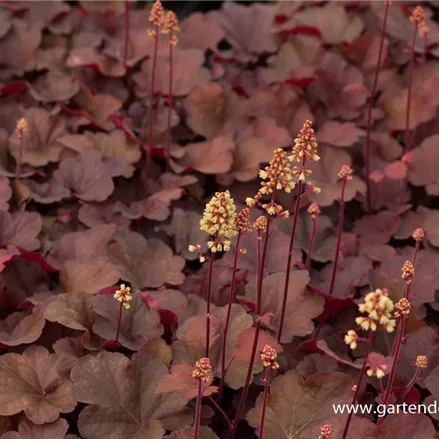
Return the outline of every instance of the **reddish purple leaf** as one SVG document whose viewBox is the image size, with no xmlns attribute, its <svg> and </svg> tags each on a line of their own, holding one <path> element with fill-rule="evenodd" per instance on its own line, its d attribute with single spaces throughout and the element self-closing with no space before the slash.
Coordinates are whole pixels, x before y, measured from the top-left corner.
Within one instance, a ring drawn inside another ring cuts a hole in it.
<svg viewBox="0 0 439 439">
<path fill-rule="evenodd" d="M 184 259 L 179 256 L 175 256 L 170 248 L 165 244 L 157 239 L 146 240 L 143 236 L 135 232 L 127 231 L 121 231 L 114 236 L 115 243 L 109 245 L 108 252 L 110 259 L 119 270 L 121 274 L 121 278 L 132 283 L 133 286 L 140 289 L 147 287 L 156 288 L 164 284 L 177 285 L 181 284 L 185 278 L 181 271 L 184 265 Z"/>
<path fill-rule="evenodd" d="M 290 273 L 289 288 L 289 293 L 286 308 L 286 314 L 288 318 L 284 320 L 283 335 L 282 340 L 284 343 L 289 342 L 296 336 L 304 336 L 312 332 L 314 328 L 314 324 L 312 320 L 322 313 L 324 303 L 323 299 L 315 295 L 306 294 L 306 287 L 309 282 L 309 273 L 303 270 L 301 271 L 293 271 Z M 269 327 L 274 331 L 278 330 L 279 325 L 285 280 L 285 273 L 275 273 L 266 277 L 263 282 L 262 291 L 262 313 L 273 312 L 274 316 Z M 246 289 L 246 298 L 255 301 L 256 295 L 256 286 L 250 282 Z"/>
<path fill-rule="evenodd" d="M 50 264 L 59 270 L 62 264 L 70 260 L 87 261 L 91 260 L 97 257 L 103 257 L 106 253 L 106 246 L 110 241 L 116 229 L 114 225 L 111 224 L 107 225 L 102 225 L 94 227 L 88 230 L 64 234 L 59 241 L 55 243 L 47 259 Z"/>
<path fill-rule="evenodd" d="M 4 346 L 18 346 L 22 344 L 29 344 L 35 342 L 41 335 L 45 324 L 44 315 L 44 310 L 42 305 L 37 305 L 29 311 L 22 311 L 11 314 L 4 320 L 0 322 L 0 344 Z"/>
<path fill-rule="evenodd" d="M 81 435 L 88 439 L 108 438 L 142 436 L 152 439 L 162 439 L 166 429 L 177 429 L 183 427 L 192 421 L 191 411 L 186 408 L 187 401 L 175 392 L 157 395 L 153 391 L 161 378 L 168 375 L 168 368 L 160 361 L 145 353 L 134 354 L 131 360 L 119 353 L 102 352 L 96 356 L 87 356 L 79 360 L 72 370 L 73 392 L 76 399 L 81 402 L 89 404 L 81 411 L 78 422 Z M 109 387 L 108 382 L 115 383 Z"/>
<path fill-rule="evenodd" d="M 36 424 L 42 424 L 55 421 L 59 418 L 60 413 L 71 413 L 78 404 L 73 397 L 70 380 L 60 377 L 56 370 L 59 359 L 58 354 L 51 354 L 42 346 L 30 346 L 20 355 L 11 352 L 0 357 L 0 382 L 2 389 L 0 397 L 0 415 L 7 416 L 17 414 L 23 410 L 29 420 Z"/>
<path fill-rule="evenodd" d="M 48 438 L 55 439 L 71 439 L 78 438 L 74 435 L 66 435 L 69 425 L 65 419 L 59 419 L 53 423 L 40 425 L 36 425 L 26 419 L 22 419 L 18 426 L 18 431 L 14 432 L 10 431 L 2 435 L 2 439 L 44 439 Z"/>
<path fill-rule="evenodd" d="M 122 308 L 120 332 L 118 342 L 123 346 L 134 351 L 138 350 L 151 339 L 162 336 L 163 328 L 160 322 L 159 315 L 157 311 L 153 309 L 149 309 L 146 304 L 138 294 L 134 294 L 129 309 Z M 93 326 L 94 332 L 106 340 L 113 340 L 117 332 L 120 307 L 120 303 L 113 298 L 115 297 L 108 295 L 96 295 L 93 301 L 93 308 L 99 316 Z"/>
<path fill-rule="evenodd" d="M 74 195 L 84 201 L 104 201 L 110 196 L 114 189 L 114 184 L 112 178 L 112 174 L 108 163 L 103 160 L 101 154 L 97 151 L 90 151 L 80 156 L 67 158 L 61 162 L 58 170 L 54 172 L 54 177 L 60 181 L 66 187 L 71 190 Z"/>
<path fill-rule="evenodd" d="M 37 167 L 46 165 L 51 162 L 58 162 L 62 148 L 56 139 L 65 134 L 66 127 L 64 121 L 56 117 L 52 117 L 46 109 L 33 107 L 29 109 L 23 114 L 28 126 L 28 131 L 23 134 L 23 145 L 22 162 Z M 20 147 L 20 138 L 17 128 L 9 140 L 9 149 L 13 157 L 17 160 L 19 155 Z"/>
</svg>

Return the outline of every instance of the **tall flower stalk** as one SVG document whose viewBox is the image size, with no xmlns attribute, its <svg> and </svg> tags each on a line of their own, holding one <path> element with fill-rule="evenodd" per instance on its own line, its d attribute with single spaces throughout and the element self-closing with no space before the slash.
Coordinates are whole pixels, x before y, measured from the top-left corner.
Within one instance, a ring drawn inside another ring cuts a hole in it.
<svg viewBox="0 0 439 439">
<path fill-rule="evenodd" d="M 364 168 L 367 192 L 366 190 L 366 202 L 369 213 L 373 213 L 373 208 L 371 199 L 370 162 L 370 154 L 371 156 L 370 147 L 371 143 L 370 138 L 372 123 L 372 113 L 375 96 L 377 91 L 378 79 L 381 66 L 384 43 L 387 25 L 388 13 L 391 3 L 391 1 L 385 1 L 385 6 L 383 22 L 381 32 L 377 63 L 371 92 L 368 99 L 365 146 L 364 159 Z"/>
<path fill-rule="evenodd" d="M 280 322 L 277 335 L 277 341 L 280 343 L 282 336 L 287 302 L 289 290 L 289 282 L 295 236 L 302 192 L 302 188 L 303 184 L 312 171 L 306 168 L 306 161 L 317 161 L 321 158 L 316 154 L 317 147 L 317 143 L 311 121 L 307 120 L 303 126 L 295 140 L 295 144 L 292 150 L 290 161 L 300 163 L 300 166 L 294 166 L 291 173 L 298 178 L 296 202 L 293 214 L 292 227 L 288 251 L 286 272 L 283 296 L 281 309 Z M 319 188 L 313 186 L 315 193 L 321 192 Z"/>
<path fill-rule="evenodd" d="M 236 207 L 233 200 L 230 196 L 230 192 L 228 190 L 224 192 L 216 192 L 212 199 L 207 203 L 203 214 L 203 218 L 200 221 L 200 230 L 204 231 L 210 235 L 213 239 L 208 241 L 207 245 L 211 252 L 209 266 L 208 285 L 206 299 L 206 338 L 205 357 L 209 359 L 210 341 L 211 296 L 211 289 L 213 277 L 213 268 L 214 256 L 216 252 L 229 251 L 231 246 L 231 238 L 237 234 L 236 223 Z M 200 245 L 194 246 L 189 246 L 189 251 L 195 251 L 199 249 Z M 200 255 L 200 260 L 206 259 Z"/>
<path fill-rule="evenodd" d="M 314 202 L 310 204 L 307 210 L 312 222 L 312 229 L 309 241 L 307 256 L 305 266 L 306 270 L 310 271 L 312 258 L 312 251 L 317 231 L 317 217 L 322 213 L 317 203 Z"/>
<path fill-rule="evenodd" d="M 233 438 L 240 420 L 246 401 L 250 384 L 253 374 L 253 368 L 256 357 L 257 349 L 262 322 L 260 318 L 262 311 L 262 294 L 263 278 L 269 240 L 272 230 L 270 228 L 271 216 L 278 218 L 288 218 L 290 212 L 283 210 L 282 206 L 275 202 L 276 191 L 283 190 L 287 193 L 291 193 L 295 186 L 292 175 L 291 166 L 285 152 L 281 148 L 274 150 L 274 155 L 268 166 L 259 172 L 259 175 L 262 180 L 261 187 L 254 198 L 247 198 L 246 202 L 249 207 L 253 207 L 258 206 L 265 210 L 267 215 L 260 216 L 255 222 L 253 227 L 257 234 L 257 258 L 256 303 L 255 309 L 256 317 L 254 338 L 246 377 L 239 404 L 234 418 L 229 429 L 228 439 Z M 271 198 L 267 202 L 263 199 L 267 196 Z M 262 238 L 264 242 L 262 250 L 261 244 Z"/>
<path fill-rule="evenodd" d="M 412 148 L 413 135 L 411 127 L 411 107 L 412 95 L 413 75 L 415 60 L 415 47 L 417 34 L 424 39 L 424 45 L 429 33 L 429 29 L 424 22 L 425 14 L 423 8 L 418 6 L 411 12 L 410 21 L 414 24 L 413 29 L 412 40 L 409 49 L 408 79 L 407 92 L 407 96 L 405 124 L 405 153 L 402 159 L 403 162 L 408 163 L 410 162 L 411 156 L 410 152 Z M 402 204 L 404 200 L 404 185 L 407 181 L 407 177 L 400 181 L 400 192 L 399 203 Z M 422 66 L 422 71 L 423 73 L 424 66 Z"/>
<path fill-rule="evenodd" d="M 192 377 L 198 380 L 197 396 L 196 401 L 196 406 L 194 422 L 194 430 L 193 439 L 198 439 L 199 437 L 200 424 L 201 414 L 201 401 L 203 397 L 203 386 L 207 384 L 212 381 L 212 367 L 209 358 L 202 358 L 198 360 L 192 372 Z"/>
<path fill-rule="evenodd" d="M 171 123 L 173 103 L 173 48 L 178 44 L 178 39 L 175 35 L 176 32 L 180 31 L 178 20 L 174 12 L 168 11 L 165 16 L 162 33 L 169 36 L 169 74 L 168 97 L 167 131 L 166 137 L 165 150 L 164 154 L 165 154 L 166 163 L 169 164 L 172 135 L 171 130 Z"/>
<path fill-rule="evenodd" d="M 277 354 L 275 350 L 270 345 L 265 345 L 261 353 L 261 359 L 265 368 L 266 368 L 264 379 L 263 378 L 264 386 L 263 403 L 261 417 L 261 421 L 258 435 L 259 439 L 263 439 L 264 435 L 264 431 L 266 410 L 268 399 L 269 381 L 271 369 L 276 370 L 280 367 L 277 361 Z"/>
<path fill-rule="evenodd" d="M 411 111 L 411 104 L 412 90 L 413 76 L 415 52 L 415 48 L 416 38 L 418 34 L 423 38 L 428 34 L 429 30 L 424 21 L 425 15 L 423 8 L 418 5 L 413 11 L 410 17 L 410 21 L 414 24 L 413 30 L 413 34 L 409 52 L 410 54 L 409 62 L 408 79 L 407 101 L 406 108 L 405 147 L 405 153 L 411 152 L 412 146 L 412 135 L 410 123 Z"/>
<path fill-rule="evenodd" d="M 430 31 L 428 27 L 424 26 L 423 44 L 423 48 L 421 62 L 421 80 L 423 81 L 425 78 L 425 67 L 427 59 L 428 47 L 429 35 Z"/>
<path fill-rule="evenodd" d="M 27 121 L 23 118 L 22 118 L 17 122 L 16 129 L 16 130 L 19 142 L 19 148 L 18 157 L 16 161 L 15 177 L 15 181 L 17 184 L 19 180 L 21 175 L 22 158 L 23 154 L 24 144 L 24 135 L 28 130 L 28 126 Z"/>
<path fill-rule="evenodd" d="M 367 340 L 358 336 L 356 331 L 352 330 L 348 331 L 345 337 L 345 342 L 352 350 L 356 349 L 359 341 L 366 341 L 366 350 L 357 383 L 354 387 L 354 394 L 351 403 L 353 405 L 357 403 L 359 393 L 365 374 L 374 335 L 378 325 L 382 326 L 389 333 L 394 331 L 396 321 L 392 318 L 391 313 L 394 309 L 394 305 L 392 301 L 389 297 L 386 289 L 378 289 L 366 295 L 364 303 L 359 305 L 359 311 L 368 316 L 356 318 L 356 322 L 362 330 L 370 331 Z M 346 439 L 353 414 L 351 411 L 348 415 L 343 432 L 342 439 Z M 368 371 L 368 375 L 376 374 L 378 378 L 384 377 L 384 372 L 382 371 Z"/>
<path fill-rule="evenodd" d="M 374 336 L 374 332 L 370 331 L 367 341 L 366 348 L 361 369 L 359 375 L 357 382 L 353 389 L 354 390 L 354 394 L 352 398 L 351 405 L 352 406 L 357 403 L 359 393 L 363 380 L 366 370 L 367 363 L 372 343 Z M 343 433 L 342 439 L 346 439 L 349 429 L 353 413 L 349 412 L 344 428 Z"/>
<path fill-rule="evenodd" d="M 209 264 L 208 282 L 206 300 L 206 331 L 205 352 L 205 356 L 209 359 L 210 349 L 210 330 L 211 308 L 211 293 L 212 287 L 213 273 L 214 253 L 212 253 L 210 257 Z"/>
<path fill-rule="evenodd" d="M 339 204 L 339 213 L 338 228 L 336 246 L 333 266 L 328 295 L 332 296 L 334 291 L 338 265 L 339 256 L 341 249 L 341 239 L 343 231 L 344 219 L 344 208 L 345 204 L 344 199 L 345 191 L 347 182 L 353 179 L 352 178 L 353 170 L 347 165 L 343 165 L 339 173 L 338 172 L 338 176 L 342 181 L 342 187 L 340 199 Z"/>
<path fill-rule="evenodd" d="M 411 310 L 411 305 L 410 300 L 412 283 L 415 273 L 415 266 L 417 257 L 424 234 L 423 229 L 419 228 L 413 232 L 412 237 L 416 242 L 412 261 L 407 261 L 403 264 L 401 277 L 405 283 L 405 294 L 404 298 L 400 299 L 395 306 L 396 309 L 395 316 L 399 321 L 398 329 L 392 348 L 391 355 L 393 359 L 390 372 L 389 377 L 382 400 L 383 405 L 386 406 L 389 400 L 391 393 L 396 373 L 397 366 L 399 361 L 400 350 L 404 336 L 405 322 Z M 378 424 L 381 424 L 383 418 L 378 418 Z"/>
<path fill-rule="evenodd" d="M 146 149 L 146 170 L 148 171 L 150 166 L 152 151 L 153 123 L 153 115 L 155 91 L 155 80 L 158 48 L 159 36 L 159 32 L 163 25 L 164 21 L 164 10 L 161 2 L 157 0 L 153 5 L 150 13 L 149 20 L 153 25 L 153 29 L 148 30 L 148 35 L 154 39 L 154 46 L 152 60 L 150 92 L 150 98 L 148 112 L 148 133 Z"/>
<path fill-rule="evenodd" d="M 128 309 L 130 308 L 130 303 L 129 303 L 132 299 L 132 295 L 130 287 L 128 287 L 124 284 L 121 284 L 114 294 L 115 299 L 120 302 L 119 309 L 118 321 L 115 339 L 116 343 L 119 343 L 119 337 L 121 328 L 122 316 L 123 308 Z"/>
<path fill-rule="evenodd" d="M 217 395 L 217 402 L 221 403 L 225 381 L 225 377 L 227 372 L 226 365 L 226 353 L 228 332 L 230 323 L 232 306 L 235 294 L 236 278 L 238 256 L 241 252 L 245 254 L 246 250 L 240 248 L 241 237 L 252 230 L 249 219 L 250 219 L 250 211 L 248 208 L 244 208 L 238 213 L 236 223 L 236 229 L 238 233 L 234 253 L 234 259 L 232 271 L 232 277 L 229 294 L 227 309 L 226 319 L 223 331 L 222 347 L 221 354 L 221 376 L 218 394 Z"/>
<path fill-rule="evenodd" d="M 422 369 L 424 369 L 428 367 L 428 359 L 426 356 L 422 355 L 418 355 L 415 362 L 415 371 L 414 375 L 410 381 L 407 385 L 402 394 L 400 396 L 398 401 L 403 402 L 406 397 L 414 386 L 419 380 Z"/>
<path fill-rule="evenodd" d="M 260 246 L 257 255 L 257 287 L 256 308 L 255 312 L 258 317 L 261 313 L 262 284 L 266 255 L 268 246 L 269 236 L 270 217 L 261 216 L 254 222 L 254 228 L 257 233 L 258 244 L 262 239 L 262 234 L 264 237 L 264 247 L 261 255 Z M 256 357 L 259 338 L 261 327 L 261 320 L 257 318 L 255 325 L 255 331 L 249 363 L 246 378 L 240 400 L 234 419 L 230 425 L 228 439 L 232 439 L 233 438 L 240 420 L 244 408 L 248 393 L 248 391 L 253 375 L 253 368 Z"/>
</svg>

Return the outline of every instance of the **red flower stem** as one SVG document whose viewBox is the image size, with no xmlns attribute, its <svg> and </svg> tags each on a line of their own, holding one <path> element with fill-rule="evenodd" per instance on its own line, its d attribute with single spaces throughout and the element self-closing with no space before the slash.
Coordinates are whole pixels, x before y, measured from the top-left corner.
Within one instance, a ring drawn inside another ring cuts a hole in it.
<svg viewBox="0 0 439 439">
<path fill-rule="evenodd" d="M 230 361 L 227 367 L 226 368 L 225 373 L 227 373 L 227 372 L 231 366 L 231 365 L 233 362 L 235 358 L 234 356 L 233 356 Z"/>
<path fill-rule="evenodd" d="M 231 310 L 234 297 L 235 288 L 236 282 L 236 275 L 240 241 L 242 234 L 238 233 L 234 254 L 234 259 L 233 266 L 232 277 L 229 296 L 226 319 L 223 334 L 222 346 L 221 355 L 221 376 L 218 394 L 217 395 L 217 401 L 219 405 L 221 402 L 224 388 L 226 371 L 226 354 L 227 338 L 231 315 Z"/>
<path fill-rule="evenodd" d="M 251 355 L 247 374 L 243 390 L 241 396 L 239 405 L 235 415 L 235 417 L 231 424 L 229 429 L 229 433 L 226 439 L 233 439 L 235 433 L 242 414 L 247 397 L 254 364 L 259 337 L 261 327 L 261 323 L 258 319 L 255 325 L 255 332 Z"/>
<path fill-rule="evenodd" d="M 416 241 L 412 262 L 412 263 L 415 268 L 418 253 L 420 248 L 420 241 Z M 412 283 L 408 283 L 410 284 L 406 284 L 405 295 L 404 297 L 409 301 L 410 297 Z M 391 355 L 393 358 L 396 354 L 397 345 L 395 342 L 392 347 Z M 403 336 L 403 332 L 402 334 L 400 334 L 401 330 L 401 325 L 399 325 L 397 331 L 396 337 L 395 339 L 404 337 Z"/>
<path fill-rule="evenodd" d="M 416 383 L 417 382 L 420 375 L 420 369 L 418 368 L 417 367 L 415 373 L 413 377 L 406 387 L 404 391 L 399 398 L 399 402 L 403 402 L 406 397 L 410 391 Z"/>
<path fill-rule="evenodd" d="M 372 124 L 372 113 L 375 95 L 376 96 L 378 80 L 380 70 L 387 24 L 388 12 L 391 3 L 390 1 L 386 1 L 382 28 L 377 62 L 372 89 L 368 99 L 367 120 L 366 128 L 365 151 L 364 164 L 366 185 L 367 187 L 366 196 L 367 208 L 370 214 L 373 212 L 373 208 L 371 198 L 370 166 L 370 154 L 371 156 L 370 148 L 371 142 L 370 135 Z"/>
<path fill-rule="evenodd" d="M 150 165 L 151 160 L 152 148 L 153 126 L 153 109 L 155 90 L 155 79 L 157 60 L 158 45 L 159 35 L 159 26 L 155 26 L 154 45 L 152 64 L 150 95 L 150 99 L 148 111 L 148 135 L 146 151 L 146 169 L 148 173 Z"/>
<path fill-rule="evenodd" d="M 258 434 L 259 439 L 263 439 L 264 435 L 264 429 L 266 410 L 268 398 L 268 386 L 270 371 L 270 366 L 266 367 L 266 371 L 264 379 L 264 390 L 263 403 L 261 417 L 261 422 L 259 432 L 259 436 Z"/>
<path fill-rule="evenodd" d="M 198 439 L 199 437 L 199 432 L 201 413 L 201 409 L 202 389 L 202 381 L 200 378 L 198 381 L 198 389 L 196 403 L 196 407 L 194 423 L 194 430 L 193 439 Z"/>
<path fill-rule="evenodd" d="M 19 137 L 19 153 L 16 165 L 15 177 L 15 181 L 18 182 L 19 179 L 21 174 L 21 170 L 23 151 L 24 147 L 23 142 L 23 132 L 21 129 L 18 133 Z"/>
<path fill-rule="evenodd" d="M 288 251 L 288 255 L 283 296 L 282 303 L 279 326 L 277 336 L 277 340 L 279 344 L 282 336 L 286 309 L 286 307 L 289 289 L 289 282 L 291 266 L 292 262 L 293 250 L 295 236 L 297 225 L 298 215 L 300 207 L 300 203 L 302 187 L 302 182 L 300 179 L 297 186 L 297 195 L 293 217 L 292 226 Z M 304 166 L 304 160 L 303 162 L 303 168 Z"/>
<path fill-rule="evenodd" d="M 413 266 L 415 267 L 417 258 L 417 256 L 419 252 L 421 241 L 419 240 L 417 240 L 415 246 L 414 253 L 412 261 Z"/>
<path fill-rule="evenodd" d="M 352 406 L 356 404 L 361 385 L 365 374 L 367 362 L 375 332 L 370 330 L 369 335 L 367 342 L 365 354 L 363 361 L 362 367 L 359 375 L 354 394 L 351 404 Z M 353 411 L 350 411 L 347 418 L 343 432 L 342 439 L 346 439 L 351 421 L 353 413 Z"/>
<path fill-rule="evenodd" d="M 207 396 L 214 406 L 222 416 L 229 426 L 230 426 L 231 422 L 229 418 L 226 413 L 225 413 L 211 395 Z"/>
<path fill-rule="evenodd" d="M 413 267 L 415 267 L 416 266 L 417 256 L 419 252 L 421 241 L 417 240 L 415 246 L 412 261 Z M 407 284 L 406 283 L 405 295 L 404 297 L 408 300 L 410 300 L 411 290 L 412 286 L 412 282 L 411 282 Z"/>
<path fill-rule="evenodd" d="M 410 50 L 409 68 L 408 77 L 407 103 L 406 108 L 406 118 L 405 141 L 405 153 L 408 153 L 411 149 L 412 145 L 411 144 L 412 139 L 410 125 L 411 98 L 412 92 L 413 73 L 414 67 L 414 48 L 416 40 L 417 32 L 417 22 L 414 23 L 413 35 Z"/>
<path fill-rule="evenodd" d="M 260 233 L 258 230 L 257 243 L 257 268 L 259 274 L 261 270 L 261 238 Z M 260 313 L 262 300 L 262 294 L 257 294 L 256 311 L 256 313 L 259 317 Z M 258 274 L 257 285 L 257 291 L 260 291 L 262 287 L 263 275 L 263 271 L 260 276 Z M 268 240 L 269 235 L 268 234 L 269 232 L 267 227 L 265 242 L 269 241 Z"/>
<path fill-rule="evenodd" d="M 205 357 L 209 359 L 210 341 L 210 329 L 211 307 L 211 290 L 213 271 L 214 253 L 211 254 L 209 265 L 209 270 L 208 285 L 206 303 L 206 340 Z"/>
<path fill-rule="evenodd" d="M 391 357 L 395 358 L 397 346 L 396 340 L 398 340 L 398 339 L 403 337 L 401 336 L 400 335 L 402 325 L 398 325 L 397 331 L 395 337 L 395 341 L 393 344 L 391 353 Z"/>
<path fill-rule="evenodd" d="M 393 358 L 392 366 L 387 385 L 382 401 L 385 406 L 388 402 L 396 373 L 396 370 L 399 358 L 401 344 L 404 336 L 405 320 L 406 316 L 402 315 L 400 324 L 398 327 L 397 333 L 392 348 L 391 355 Z M 420 246 L 420 240 L 417 240 L 415 246 L 414 252 L 412 260 L 413 267 L 415 267 L 416 261 Z M 406 299 L 409 300 L 411 291 L 412 282 L 406 283 L 405 296 Z M 381 423 L 383 418 L 378 418 L 378 424 Z"/>
<path fill-rule="evenodd" d="M 121 325 L 122 316 L 123 306 L 123 302 L 124 301 L 120 302 L 119 312 L 118 319 L 118 323 L 116 335 L 115 339 L 116 343 L 118 343 L 119 335 L 120 335 Z"/>
<path fill-rule="evenodd" d="M 421 66 L 421 77 L 422 81 L 424 80 L 425 76 L 425 69 L 426 59 L 428 51 L 428 34 L 425 34 L 423 38 L 423 48 Z"/>
<path fill-rule="evenodd" d="M 337 272 L 337 269 L 340 251 L 341 251 L 341 238 L 343 230 L 344 218 L 344 208 L 345 204 L 344 201 L 344 197 L 347 180 L 346 176 L 343 180 L 340 202 L 339 211 L 339 218 L 338 227 L 337 240 L 334 260 L 333 267 L 328 295 L 332 296 L 333 294 Z"/>
<path fill-rule="evenodd" d="M 129 36 L 129 26 L 130 28 L 129 19 L 129 4 L 128 0 L 124 0 L 124 36 L 123 57 L 123 65 L 126 70 L 128 68 L 127 63 L 128 54 Z"/>
<path fill-rule="evenodd" d="M 267 218 L 267 223 L 263 250 L 259 267 L 258 274 L 258 279 L 257 300 L 257 304 L 256 311 L 257 317 L 261 315 L 262 290 L 265 264 L 267 253 L 268 246 L 269 236 L 268 232 L 270 228 L 270 215 Z"/>
<path fill-rule="evenodd" d="M 279 219 L 279 216 L 276 216 L 273 223 L 270 231 L 268 233 L 270 237 L 274 231 L 275 231 L 277 223 Z"/>
<path fill-rule="evenodd" d="M 170 32 L 169 49 L 169 83 L 168 104 L 167 127 L 166 143 L 165 150 L 165 155 L 166 165 L 169 166 L 171 143 L 172 134 L 171 136 L 171 120 L 172 116 L 173 94 L 172 96 L 173 90 L 173 56 L 172 31 Z"/>
<path fill-rule="evenodd" d="M 317 230 L 317 222 L 315 218 L 313 218 L 312 221 L 312 230 L 309 242 L 308 251 L 305 266 L 306 270 L 310 271 L 311 263 L 311 258 L 312 250 Z"/>
<path fill-rule="evenodd" d="M 323 298 L 326 294 L 326 293 L 320 289 L 310 284 L 309 283 L 306 287 L 308 290 L 322 296 Z"/>
<path fill-rule="evenodd" d="M 386 406 L 389 400 L 391 391 L 393 386 L 394 379 L 396 374 L 397 365 L 399 361 L 400 348 L 402 343 L 404 331 L 405 323 L 405 316 L 402 316 L 401 319 L 398 332 L 395 341 L 394 346 L 392 349 L 392 353 L 394 352 L 392 365 L 389 377 L 384 395 L 382 399 L 382 405 Z M 380 417 L 377 421 L 377 425 L 380 425 L 384 417 Z"/>
<path fill-rule="evenodd" d="M 255 332 L 249 364 L 245 382 L 241 396 L 238 408 L 236 412 L 235 417 L 230 426 L 227 439 L 233 439 L 235 433 L 241 417 L 244 408 L 248 393 L 248 391 L 253 374 L 253 368 L 255 360 L 261 326 L 261 321 L 257 317 L 255 327 Z M 260 262 L 258 263 L 257 284 L 257 297 L 256 314 L 259 318 L 262 309 L 257 305 L 261 303 L 260 297 L 262 296 L 263 275 L 268 245 L 269 236 L 268 232 L 270 228 L 270 215 L 267 218 L 267 225 L 264 242 L 264 246 Z"/>
<path fill-rule="evenodd" d="M 420 241 L 416 241 L 412 262 L 412 263 L 415 268 L 418 253 L 420 248 Z M 408 283 L 410 284 L 406 284 L 405 295 L 404 297 L 408 300 L 410 299 L 410 295 L 411 291 L 412 283 Z M 392 349 L 391 357 L 395 356 L 396 350 L 396 343 L 394 343 Z M 401 328 L 402 327 L 398 326 L 398 330 L 396 337 L 399 337 L 400 330 Z"/>
</svg>

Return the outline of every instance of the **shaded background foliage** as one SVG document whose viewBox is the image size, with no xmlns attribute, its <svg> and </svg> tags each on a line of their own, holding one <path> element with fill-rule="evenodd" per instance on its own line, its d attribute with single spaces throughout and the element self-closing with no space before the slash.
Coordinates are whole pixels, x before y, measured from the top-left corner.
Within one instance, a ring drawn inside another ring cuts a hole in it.
<svg viewBox="0 0 439 439">
<path fill-rule="evenodd" d="M 170 9 L 176 12 L 178 16 L 185 17 L 193 12 L 205 12 L 210 11 L 214 9 L 219 9 L 225 0 L 164 0 L 163 5 L 165 8 Z M 271 0 L 238 0 L 235 2 L 245 5 L 249 5 L 253 3 L 269 3 Z M 148 0 L 138 0 L 137 7 L 144 7 L 148 2 Z"/>
</svg>

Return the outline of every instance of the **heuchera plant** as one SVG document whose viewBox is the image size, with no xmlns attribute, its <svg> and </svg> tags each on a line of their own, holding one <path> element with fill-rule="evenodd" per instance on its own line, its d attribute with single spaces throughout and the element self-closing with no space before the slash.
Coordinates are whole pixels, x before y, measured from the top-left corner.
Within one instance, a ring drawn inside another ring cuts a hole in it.
<svg viewBox="0 0 439 439">
<path fill-rule="evenodd" d="M 439 269 L 439 112 L 439 14 L 437 2 L 267 2 L 243 4 L 227 1 L 217 10 L 187 14 L 185 1 L 173 12 L 167 4 L 123 1 L 3 1 L 0 5 L 0 435 L 3 439 L 256 439 L 433 439 L 438 437 L 439 361 L 438 313 Z"/>
</svg>

